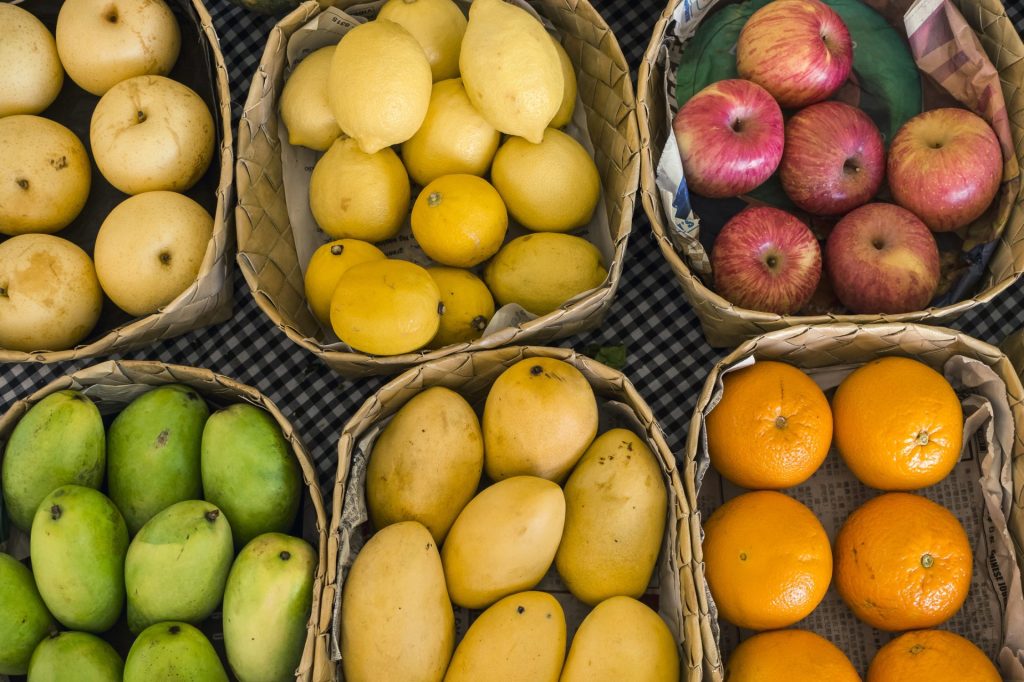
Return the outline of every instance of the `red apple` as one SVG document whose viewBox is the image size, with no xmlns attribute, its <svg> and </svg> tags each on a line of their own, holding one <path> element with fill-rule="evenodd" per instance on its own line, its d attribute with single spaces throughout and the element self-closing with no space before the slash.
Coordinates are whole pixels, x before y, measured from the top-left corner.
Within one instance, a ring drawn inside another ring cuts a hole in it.
<svg viewBox="0 0 1024 682">
<path fill-rule="evenodd" d="M 785 148 L 779 170 L 783 189 L 798 207 L 813 214 L 824 215 L 840 215 L 868 202 L 878 193 L 885 171 L 885 153 L 881 134 L 869 116 L 855 107 L 837 101 L 826 101 L 802 109 L 788 120 L 785 127 Z"/>
<path fill-rule="evenodd" d="M 783 118 L 779 106 L 768 92 L 750 81 L 731 79 L 716 82 L 706 87 L 689 99 L 676 115 L 673 125 L 682 159 L 685 176 L 689 188 L 700 195 L 715 198 L 738 196 L 756 188 L 775 172 L 783 153 Z"/>
<path fill-rule="evenodd" d="M 825 256 L 828 263 L 828 272 L 837 298 L 854 313 L 900 313 L 925 309 L 935 295 L 940 273 L 938 248 L 934 237 L 925 224 L 912 213 L 894 204 L 872 203 L 860 207 L 847 214 L 835 227 L 826 241 Z"/>
<path fill-rule="evenodd" d="M 814 293 L 821 275 L 821 250 L 812 232 L 801 220 L 782 210 L 765 206 L 752 206 L 744 209 L 728 221 L 715 240 L 712 251 L 712 263 L 716 291 L 729 301 L 744 308 L 779 314 L 792 314 L 801 309 Z"/>
<path fill-rule="evenodd" d="M 888 165 L 889 185 L 895 202 L 915 213 L 935 232 L 953 231 L 970 223 L 984 213 L 998 192 L 1003 172 L 1003 158 L 1001 148 L 993 130 L 985 120 L 969 111 L 957 108 L 941 108 L 924 112 L 907 121 L 895 135 L 890 147 Z"/>
<path fill-rule="evenodd" d="M 740 76 L 758 83 L 771 93 L 783 108 L 796 108 L 826 99 L 848 79 L 852 68 L 853 48 L 848 29 L 838 14 L 831 8 L 818 0 L 775 0 L 753 13 L 741 30 L 736 47 L 737 70 Z"/>
</svg>

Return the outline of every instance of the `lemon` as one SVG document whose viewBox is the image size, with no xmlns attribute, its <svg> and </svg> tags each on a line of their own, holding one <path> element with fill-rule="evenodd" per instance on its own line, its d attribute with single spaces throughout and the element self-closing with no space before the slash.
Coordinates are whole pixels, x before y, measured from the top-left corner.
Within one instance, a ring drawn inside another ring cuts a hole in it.
<svg viewBox="0 0 1024 682">
<path fill-rule="evenodd" d="M 460 79 L 449 79 L 434 84 L 427 113 L 422 126 L 401 148 L 403 160 L 410 175 L 416 183 L 424 186 L 442 175 L 461 173 L 482 176 L 488 171 L 499 144 L 500 134 L 480 114 L 470 102 Z"/>
<path fill-rule="evenodd" d="M 286 82 L 281 96 L 280 113 L 288 132 L 288 139 L 290 144 L 321 151 L 328 149 L 333 141 L 342 134 L 327 101 L 327 76 L 336 46 L 327 46 L 312 53 L 300 62 Z"/>
<path fill-rule="evenodd" d="M 431 69 L 433 80 L 438 81 L 459 76 L 459 56 L 463 37 L 467 24 L 467 18 L 452 0 L 389 0 L 380 8 L 377 18 L 392 21 L 402 26 L 413 35 L 424 51 Z"/>
<path fill-rule="evenodd" d="M 337 139 L 316 164 L 310 179 L 310 208 L 317 223 L 323 231 L 333 238 L 352 238 L 375 242 L 393 237 L 400 229 L 408 212 L 411 191 L 408 177 L 403 165 L 392 149 L 386 148 L 372 154 L 363 153 L 352 138 Z"/>
<path fill-rule="evenodd" d="M 427 270 L 439 288 L 443 310 L 438 331 L 430 345 L 435 348 L 457 343 L 469 342 L 480 337 L 495 312 L 493 297 L 484 282 L 470 271 L 458 268 L 440 267 L 432 267 Z"/>
<path fill-rule="evenodd" d="M 355 27 L 342 37 L 333 56 L 328 76 L 328 102 L 341 130 L 358 141 L 360 149 L 370 154 L 392 145 L 402 143 L 411 137 L 421 125 L 429 103 L 432 81 L 430 65 L 424 52 L 414 37 L 403 27 L 393 21 L 375 20 Z"/>
<path fill-rule="evenodd" d="M 412 234 L 428 257 L 439 263 L 459 267 L 471 267 L 482 262 L 497 252 L 504 240 L 508 224 L 507 212 L 499 194 L 492 185 L 483 179 L 473 175 L 458 174 L 443 176 L 428 184 L 421 192 L 414 203 L 411 215 Z"/>
<path fill-rule="evenodd" d="M 433 279 L 423 267 L 404 260 L 378 259 L 355 265 L 347 270 L 339 280 L 331 301 L 330 320 L 336 335 L 355 350 L 378 355 L 393 355 L 414 351 L 428 343 L 438 331 L 441 309 L 440 292 Z"/>
<path fill-rule="evenodd" d="M 386 258 L 385 254 L 376 247 L 364 241 L 353 239 L 340 239 L 320 246 L 314 253 L 307 267 L 304 280 L 305 293 L 309 307 L 317 319 L 326 326 L 330 326 L 330 308 L 331 300 L 339 279 L 352 266 L 368 261 Z"/>
<path fill-rule="evenodd" d="M 576 236 L 556 233 L 537 233 L 523 236 L 511 241 L 503 247 L 487 266 L 484 279 L 499 305 L 515 303 L 534 315 L 544 315 L 556 309 L 573 296 L 601 285 L 607 275 L 600 252 L 589 242 Z"/>
<path fill-rule="evenodd" d="M 474 0 L 470 8 L 468 25 L 463 41 L 460 57 L 461 75 L 470 100 L 488 122 L 500 132 L 523 137 L 537 144 L 562 104 L 564 81 L 558 53 L 550 36 L 538 20 L 525 10 L 499 0 Z"/>
<path fill-rule="evenodd" d="M 588 224 L 600 196 L 600 176 L 593 160 L 581 144 L 570 136 L 556 129 L 550 128 L 545 131 L 541 144 L 534 144 L 522 138 L 511 138 L 498 150 L 491 169 L 492 181 L 503 199 L 510 214 L 523 226 L 535 231 L 564 232 Z"/>
<path fill-rule="evenodd" d="M 557 40 L 552 38 L 559 56 L 564 82 L 563 94 L 561 105 L 551 122 L 549 127 L 561 128 L 569 124 L 574 113 L 577 94 L 577 84 L 574 65 L 565 49 Z"/>
</svg>

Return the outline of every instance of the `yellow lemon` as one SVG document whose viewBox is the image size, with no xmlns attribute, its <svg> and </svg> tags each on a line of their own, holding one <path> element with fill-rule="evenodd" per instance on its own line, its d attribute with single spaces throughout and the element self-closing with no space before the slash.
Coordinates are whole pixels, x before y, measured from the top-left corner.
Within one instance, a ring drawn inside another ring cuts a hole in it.
<svg viewBox="0 0 1024 682">
<path fill-rule="evenodd" d="M 600 252 L 589 242 L 576 236 L 556 233 L 539 233 L 522 236 L 511 241 L 503 247 L 487 266 L 484 279 L 499 305 L 515 303 L 534 315 L 544 315 L 556 309 L 573 296 L 596 287 L 602 283 L 607 275 Z"/>
<path fill-rule="evenodd" d="M 351 267 L 364 262 L 386 258 L 385 254 L 370 243 L 354 239 L 340 239 L 320 246 L 313 254 L 306 270 L 304 281 L 304 287 L 308 305 L 317 319 L 326 326 L 330 326 L 330 305 L 334 291 L 341 276 Z"/>
<path fill-rule="evenodd" d="M 310 179 L 309 201 L 313 217 L 322 230 L 333 238 L 353 238 L 371 242 L 378 242 L 395 236 L 401 227 L 408 212 L 411 191 L 408 177 L 404 167 L 392 149 L 386 148 L 372 154 L 363 153 L 353 138 L 337 139 L 316 164 Z"/>
<path fill-rule="evenodd" d="M 434 347 L 441 347 L 456 343 L 469 342 L 480 337 L 495 312 L 493 297 L 484 282 L 470 271 L 458 268 L 440 267 L 430 267 L 428 272 L 439 288 L 443 310 L 438 331 L 430 345 Z"/>
<path fill-rule="evenodd" d="M 564 82 L 562 102 L 560 107 L 550 123 L 550 127 L 561 128 L 567 125 L 571 121 L 575 108 L 577 93 L 577 83 L 574 66 L 568 54 L 560 43 L 552 37 L 554 43 L 559 56 Z"/>
<path fill-rule="evenodd" d="M 434 82 L 459 76 L 459 56 L 463 37 L 467 24 L 467 18 L 452 0 L 389 0 L 380 9 L 377 18 L 392 21 L 402 26 L 411 33 L 423 49 L 431 69 Z"/>
<path fill-rule="evenodd" d="M 425 269 L 411 262 L 401 260 L 377 259 L 353 266 L 342 275 L 332 296 L 330 318 L 336 336 L 356 350 L 377 355 L 394 355 L 414 351 L 428 343 L 435 335 L 439 326 L 441 305 L 439 288 Z"/>
<path fill-rule="evenodd" d="M 500 134 L 480 114 L 470 102 L 460 78 L 434 83 L 427 114 L 420 129 L 401 147 L 403 160 L 410 175 L 415 182 L 423 186 L 443 175 L 461 173 L 482 176 L 488 171 L 499 144 Z"/>
<path fill-rule="evenodd" d="M 357 140 L 361 151 L 371 154 L 391 145 L 402 143 L 411 137 L 421 125 L 427 110 L 433 80 L 427 57 L 416 39 L 402 26 L 392 21 L 376 20 L 355 27 L 342 37 L 333 56 L 328 76 L 328 103 L 342 131 Z"/>
<path fill-rule="evenodd" d="M 497 152 L 491 169 L 492 181 L 514 219 L 531 230 L 553 232 L 566 232 L 589 223 L 600 196 L 601 182 L 596 165 L 584 147 L 570 136 L 556 129 L 550 128 L 545 131 L 541 144 L 534 144 L 522 138 L 510 138 Z"/>
<path fill-rule="evenodd" d="M 337 46 L 332 45 L 319 49 L 305 57 L 296 67 L 286 82 L 281 96 L 280 113 L 288 132 L 288 139 L 290 144 L 325 152 L 342 133 L 327 102 L 327 80 L 332 58 Z"/>
<path fill-rule="evenodd" d="M 522 137 L 537 143 L 561 106 L 564 84 L 558 53 L 551 38 L 539 21 L 524 9 L 500 0 L 474 0 L 469 10 L 469 20 L 460 55 L 460 72 L 470 100 L 488 122 L 501 132 Z"/>
<path fill-rule="evenodd" d="M 441 177 L 428 184 L 417 197 L 411 213 L 412 233 L 427 256 L 439 263 L 459 267 L 471 267 L 482 262 L 497 252 L 504 240 L 508 224 L 507 212 L 499 194 L 487 181 L 474 175 L 458 174 Z"/>
</svg>

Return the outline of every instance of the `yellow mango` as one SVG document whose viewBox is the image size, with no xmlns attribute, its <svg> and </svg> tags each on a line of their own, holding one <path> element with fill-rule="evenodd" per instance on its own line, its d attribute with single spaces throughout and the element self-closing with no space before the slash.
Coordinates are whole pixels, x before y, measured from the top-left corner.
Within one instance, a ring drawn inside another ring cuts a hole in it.
<svg viewBox="0 0 1024 682">
<path fill-rule="evenodd" d="M 565 501 L 561 488 L 550 481 L 532 476 L 517 476 L 498 482 L 483 490 L 467 504 L 454 523 L 443 546 L 441 556 L 449 595 L 455 604 L 469 608 L 483 608 L 510 594 L 533 588 L 550 568 L 562 534 L 565 512 Z"/>
<path fill-rule="evenodd" d="M 476 492 L 483 467 L 483 442 L 479 421 L 472 408 L 462 396 L 447 388 L 436 386 L 417 394 L 397 412 L 377 439 L 368 462 L 366 481 L 367 501 L 371 519 L 377 529 L 400 521 L 415 520 L 426 526 L 437 543 L 442 543 L 455 519 Z"/>
<path fill-rule="evenodd" d="M 629 430 L 617 428 L 600 435 L 583 455 L 565 485 L 566 523 L 556 559 L 558 572 L 575 597 L 588 604 L 594 605 L 612 596 L 621 595 L 639 597 L 650 582 L 662 541 L 666 521 L 667 495 L 662 469 L 643 440 Z"/>
<path fill-rule="evenodd" d="M 484 679 L 490 682 L 557 682 L 565 656 L 566 626 L 563 610 L 557 600 L 546 592 L 530 591 L 511 595 L 500 600 L 486 610 L 475 620 L 458 646 L 445 677 L 445 682 L 477 682 Z"/>
<path fill-rule="evenodd" d="M 438 682 L 442 680 L 454 647 L 454 614 L 446 592 L 441 563 L 436 546 L 428 530 L 418 522 L 408 521 L 391 525 L 377 532 L 364 546 L 352 565 L 343 588 L 341 611 L 341 644 L 342 664 L 345 682 Z"/>
</svg>

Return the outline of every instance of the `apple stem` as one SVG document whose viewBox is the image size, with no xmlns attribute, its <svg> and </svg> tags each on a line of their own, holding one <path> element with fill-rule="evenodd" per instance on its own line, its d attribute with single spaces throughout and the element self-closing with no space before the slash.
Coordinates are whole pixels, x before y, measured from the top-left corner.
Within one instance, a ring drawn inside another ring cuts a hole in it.
<svg viewBox="0 0 1024 682">
<path fill-rule="evenodd" d="M 168 265 L 171 261 L 171 255 L 166 252 L 162 252 L 159 256 L 160 261 L 164 265 Z"/>
<path fill-rule="evenodd" d="M 774 256 L 768 256 L 766 260 L 766 265 L 770 268 L 776 267 L 777 263 L 777 258 Z"/>
</svg>

